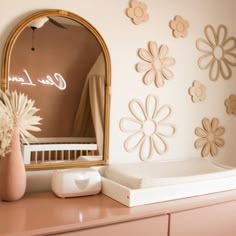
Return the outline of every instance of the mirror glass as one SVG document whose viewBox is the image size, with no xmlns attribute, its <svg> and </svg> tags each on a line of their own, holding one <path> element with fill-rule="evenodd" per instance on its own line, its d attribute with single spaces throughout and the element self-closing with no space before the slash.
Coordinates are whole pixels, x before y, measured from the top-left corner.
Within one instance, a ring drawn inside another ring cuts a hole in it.
<svg viewBox="0 0 236 236">
<path fill-rule="evenodd" d="M 110 61 L 107 48 L 102 38 L 95 28 L 82 18 L 72 13 L 58 10 L 36 12 L 24 20 L 15 28 L 7 43 L 5 52 L 6 60 L 5 70 L 2 75 L 7 81 L 7 89 L 22 92 L 35 101 L 35 106 L 40 109 L 37 114 L 42 118 L 41 131 L 33 134 L 38 138 L 37 142 L 30 140 L 30 145 L 22 144 L 22 151 L 25 164 L 27 169 L 41 169 L 99 165 L 107 163 L 108 141 L 108 129 L 110 94 Z"/>
</svg>

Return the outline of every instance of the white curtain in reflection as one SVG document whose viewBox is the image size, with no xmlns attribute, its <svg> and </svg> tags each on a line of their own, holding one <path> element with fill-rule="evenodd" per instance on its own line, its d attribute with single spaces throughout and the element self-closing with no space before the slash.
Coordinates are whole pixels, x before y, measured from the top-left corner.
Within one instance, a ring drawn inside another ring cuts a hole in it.
<svg viewBox="0 0 236 236">
<path fill-rule="evenodd" d="M 90 71 L 86 79 L 80 102 L 75 121 L 74 126 L 73 132 L 73 136 L 82 137 L 96 137 L 99 153 L 101 156 L 103 152 L 104 118 L 105 96 L 105 63 L 104 58 L 102 53 L 101 53 Z"/>
</svg>

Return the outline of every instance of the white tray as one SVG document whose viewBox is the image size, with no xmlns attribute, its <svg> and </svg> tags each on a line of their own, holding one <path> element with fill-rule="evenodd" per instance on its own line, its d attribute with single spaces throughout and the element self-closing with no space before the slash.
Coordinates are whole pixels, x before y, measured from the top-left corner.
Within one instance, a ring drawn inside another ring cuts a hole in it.
<svg viewBox="0 0 236 236">
<path fill-rule="evenodd" d="M 129 207 L 132 207 L 141 205 L 154 203 L 183 198 L 196 196 L 213 193 L 235 189 L 236 189 L 236 172 L 230 172 L 233 174 L 226 177 L 219 178 L 215 179 L 205 180 L 194 182 L 182 183 L 157 187 L 140 189 L 130 189 L 106 178 L 102 176 L 102 193 L 123 204 Z"/>
</svg>

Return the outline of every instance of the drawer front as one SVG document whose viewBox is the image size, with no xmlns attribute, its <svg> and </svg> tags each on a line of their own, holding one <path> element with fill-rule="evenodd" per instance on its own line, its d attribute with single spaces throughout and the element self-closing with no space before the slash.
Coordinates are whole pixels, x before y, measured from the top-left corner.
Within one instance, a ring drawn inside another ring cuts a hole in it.
<svg viewBox="0 0 236 236">
<path fill-rule="evenodd" d="M 215 205 L 196 209 L 181 212 L 177 213 L 171 214 L 170 219 L 170 236 L 201 236 L 199 235 L 206 236 L 204 235 L 211 236 L 236 236 L 236 201 L 232 201 L 234 202 L 229 202 Z"/>
<path fill-rule="evenodd" d="M 93 235 L 100 236 L 108 235 L 113 236 L 124 236 L 128 235 L 143 236 L 168 236 L 168 216 L 161 216 L 157 217 L 154 217 L 138 220 L 122 223 L 114 224 L 106 226 L 99 227 L 73 232 L 61 234 L 58 235 L 69 236 L 89 236 Z"/>
</svg>

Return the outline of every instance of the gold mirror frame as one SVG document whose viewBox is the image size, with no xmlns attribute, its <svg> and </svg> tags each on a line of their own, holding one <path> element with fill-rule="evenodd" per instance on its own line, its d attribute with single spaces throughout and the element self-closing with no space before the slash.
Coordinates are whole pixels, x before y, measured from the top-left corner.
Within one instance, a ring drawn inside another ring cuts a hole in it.
<svg viewBox="0 0 236 236">
<path fill-rule="evenodd" d="M 3 91 L 8 90 L 9 86 L 9 81 L 8 81 L 10 65 L 11 55 L 14 44 L 21 32 L 33 21 L 41 17 L 54 16 L 61 16 L 72 20 L 77 22 L 82 25 L 86 28 L 93 34 L 100 44 L 104 55 L 105 61 L 105 70 L 106 74 L 105 89 L 105 110 L 104 129 L 103 152 L 103 160 L 92 161 L 70 162 L 56 163 L 34 164 L 29 164 L 25 165 L 26 170 L 31 170 L 54 169 L 63 168 L 82 167 L 86 167 L 104 165 L 108 164 L 109 146 L 109 127 L 110 105 L 110 99 L 111 91 L 110 93 L 111 83 L 111 62 L 109 52 L 104 40 L 98 31 L 87 21 L 81 17 L 73 13 L 63 10 L 50 9 L 52 10 L 44 10 L 36 12 L 23 19 L 21 22 L 19 22 L 10 34 L 6 42 L 3 53 L 2 68 L 2 74 L 0 86 Z"/>
</svg>

